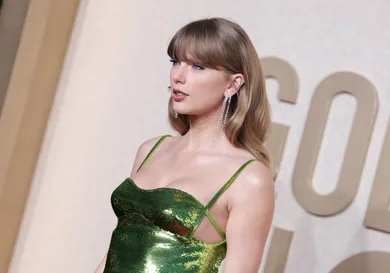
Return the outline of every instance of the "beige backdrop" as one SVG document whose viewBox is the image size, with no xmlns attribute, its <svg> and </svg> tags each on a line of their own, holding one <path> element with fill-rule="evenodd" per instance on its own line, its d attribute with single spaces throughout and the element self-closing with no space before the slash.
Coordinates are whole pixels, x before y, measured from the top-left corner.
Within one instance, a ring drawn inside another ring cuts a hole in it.
<svg viewBox="0 0 390 273">
<path fill-rule="evenodd" d="M 78 5 L 78 1 L 61 2 L 49 0 L 37 0 L 27 1 L 17 0 L 15 1 L 5 1 L 0 20 L 0 55 L 1 59 L 0 68 L 0 208 L 0 273 L 7 273 L 8 269 L 21 222 L 35 169 L 48 119 L 67 48 L 69 39 Z M 1 110 L 3 99 L 5 103 Z"/>
<path fill-rule="evenodd" d="M 169 131 L 166 119 L 167 86 L 169 65 L 165 50 L 170 37 L 184 23 L 201 17 L 219 15 L 236 20 L 249 32 L 261 56 L 268 80 L 267 84 L 272 106 L 274 125 L 269 147 L 280 170 L 276 188 L 278 195 L 274 224 L 261 271 L 267 273 L 388 272 L 390 258 L 389 168 L 384 165 L 390 160 L 390 130 L 387 126 L 390 112 L 389 51 L 390 34 L 386 11 L 390 6 L 387 1 L 329 1 L 320 4 L 305 0 L 291 2 L 276 0 L 271 4 L 264 1 L 214 1 L 206 6 L 206 1 L 191 2 L 173 1 L 171 8 L 154 1 L 98 1 L 81 1 L 67 57 L 50 116 L 13 258 L 9 272 L 91 272 L 107 249 L 110 235 L 116 221 L 109 204 L 110 193 L 128 174 L 138 145 L 146 139 Z M 25 147 L 39 148 L 39 129 L 32 143 L 27 137 L 34 126 L 24 126 L 14 131 L 22 137 L 10 138 L 12 125 L 1 116 L 2 137 L 20 149 L 8 149 L 1 166 L 7 175 L 2 176 L 1 204 L 2 238 L 12 233 L 3 228 L 8 215 L 17 222 L 19 208 L 23 201 L 23 194 L 11 200 L 4 189 L 28 188 L 35 157 L 28 157 L 22 167 L 20 159 L 27 152 Z M 19 113 L 30 109 L 38 101 L 29 97 Z M 61 62 L 33 70 L 42 73 L 51 67 L 57 67 Z M 42 78 L 42 85 L 47 80 L 57 78 L 53 75 Z M 69 9 L 66 18 L 72 18 L 74 9 Z M 45 125 L 45 115 L 40 115 L 40 124 Z M 19 205 L 13 209 L 12 202 Z"/>
</svg>

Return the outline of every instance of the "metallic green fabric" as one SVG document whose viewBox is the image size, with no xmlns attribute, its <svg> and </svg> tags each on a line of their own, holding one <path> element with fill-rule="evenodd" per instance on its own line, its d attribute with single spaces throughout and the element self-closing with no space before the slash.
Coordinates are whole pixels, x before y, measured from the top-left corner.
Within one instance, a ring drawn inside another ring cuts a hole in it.
<svg viewBox="0 0 390 273">
<path fill-rule="evenodd" d="M 129 177 L 112 193 L 112 205 L 118 218 L 118 225 L 113 232 L 104 273 L 210 273 L 217 273 L 219 265 L 226 255 L 226 239 L 217 244 L 204 243 L 191 235 L 205 215 L 206 208 L 196 199 L 191 195 L 180 190 L 169 188 L 162 188 L 151 190 L 140 189 Z"/>
<path fill-rule="evenodd" d="M 113 232 L 109 249 L 104 273 L 217 273 L 220 264 L 226 255 L 226 243 L 225 234 L 209 213 L 209 209 L 233 182 L 247 165 L 256 160 L 248 160 L 215 195 L 206 206 L 190 194 L 181 190 L 172 188 L 143 189 L 138 187 L 132 179 L 128 178 L 115 189 L 111 197 L 111 203 L 118 220 L 117 226 Z M 192 235 L 204 217 L 208 217 L 223 239 L 220 243 L 214 244 L 204 243 Z M 145 164 L 155 150 L 167 136 L 163 136 L 156 144 L 144 160 L 139 169 Z"/>
</svg>

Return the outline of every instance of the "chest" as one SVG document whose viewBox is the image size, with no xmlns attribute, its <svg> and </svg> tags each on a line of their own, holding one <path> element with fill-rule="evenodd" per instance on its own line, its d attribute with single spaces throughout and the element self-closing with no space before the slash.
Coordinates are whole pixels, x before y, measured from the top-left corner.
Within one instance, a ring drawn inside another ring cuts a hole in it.
<svg viewBox="0 0 390 273">
<path fill-rule="evenodd" d="M 176 155 L 168 152 L 167 154 L 157 155 L 150 159 L 139 171 L 134 174 L 132 178 L 140 188 L 146 189 L 169 188 L 174 188 L 189 193 L 197 199 L 205 206 L 230 177 L 232 175 L 228 172 L 229 167 L 217 157 L 213 156 Z"/>
<path fill-rule="evenodd" d="M 132 179 L 128 178 L 115 189 L 111 197 L 112 206 L 116 214 L 122 225 L 139 223 L 144 224 L 150 224 L 179 235 L 186 236 L 196 229 L 205 214 L 205 207 L 195 198 L 191 195 L 180 190 L 169 188 L 162 188 L 147 190 L 138 187 Z"/>
</svg>

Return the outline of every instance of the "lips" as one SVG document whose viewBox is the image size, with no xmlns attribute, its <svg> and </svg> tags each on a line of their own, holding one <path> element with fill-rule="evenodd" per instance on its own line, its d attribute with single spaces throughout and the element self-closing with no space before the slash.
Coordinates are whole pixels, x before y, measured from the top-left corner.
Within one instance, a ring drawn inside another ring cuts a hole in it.
<svg viewBox="0 0 390 273">
<path fill-rule="evenodd" d="M 187 94 L 182 91 L 178 89 L 173 89 L 172 91 L 172 95 L 173 101 L 174 99 L 177 103 L 178 102 L 182 101 L 189 95 Z"/>
<path fill-rule="evenodd" d="M 174 94 L 179 95 L 183 95 L 188 96 L 188 94 L 187 94 L 182 91 L 178 89 L 174 88 L 173 91 Z"/>
</svg>

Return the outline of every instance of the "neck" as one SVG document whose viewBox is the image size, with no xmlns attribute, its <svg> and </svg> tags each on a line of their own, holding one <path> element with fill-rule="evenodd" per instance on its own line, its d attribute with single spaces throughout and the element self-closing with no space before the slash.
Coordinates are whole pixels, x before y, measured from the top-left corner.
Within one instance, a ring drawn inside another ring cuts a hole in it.
<svg viewBox="0 0 390 273">
<path fill-rule="evenodd" d="M 191 116 L 190 125 L 190 129 L 187 134 L 183 136 L 184 149 L 188 151 L 211 151 L 216 150 L 228 143 L 226 136 L 221 127 L 218 127 L 218 121 L 219 117 L 215 112 L 213 115 L 205 116 Z"/>
</svg>

